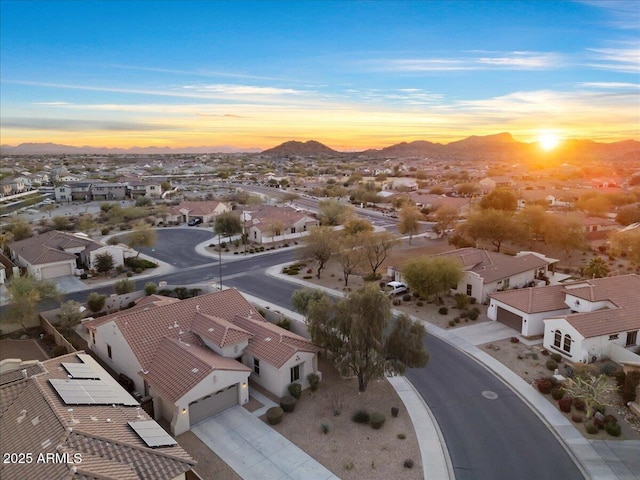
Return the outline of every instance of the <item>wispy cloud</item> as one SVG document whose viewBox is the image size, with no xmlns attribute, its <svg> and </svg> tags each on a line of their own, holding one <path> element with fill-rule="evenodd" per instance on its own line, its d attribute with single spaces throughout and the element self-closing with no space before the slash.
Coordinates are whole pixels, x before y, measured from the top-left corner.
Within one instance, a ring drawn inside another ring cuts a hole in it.
<svg viewBox="0 0 640 480">
<path fill-rule="evenodd" d="M 581 82 L 576 85 L 580 88 L 604 89 L 619 90 L 640 90 L 640 84 L 636 83 L 620 82 Z"/>
<path fill-rule="evenodd" d="M 609 70 L 626 73 L 640 73 L 640 45 L 637 44 L 622 48 L 592 48 L 587 50 L 594 59 L 586 65 L 595 68 Z"/>
<path fill-rule="evenodd" d="M 176 125 L 136 122 L 118 121 L 107 121 L 83 119 L 49 119 L 38 117 L 10 117 L 3 120 L 3 127 L 7 128 L 52 131 L 109 131 L 120 132 L 136 130 L 141 131 L 172 130 L 177 129 Z"/>
<path fill-rule="evenodd" d="M 255 86 L 227 84 L 213 84 L 209 85 L 186 85 L 182 87 L 184 90 L 208 94 L 230 96 L 244 96 L 248 95 L 267 96 L 296 95 L 307 95 L 312 92 L 286 88 L 282 88 Z"/>
<path fill-rule="evenodd" d="M 33 105 L 52 106 L 59 106 L 72 105 L 72 103 L 68 102 L 58 101 L 54 101 L 52 102 L 34 102 L 30 103 Z"/>
<path fill-rule="evenodd" d="M 551 69 L 560 66 L 562 62 L 562 57 L 556 53 L 542 53 L 522 51 L 516 51 L 506 55 L 488 56 L 477 58 L 476 62 L 480 64 L 519 70 Z"/>
<path fill-rule="evenodd" d="M 637 30 L 640 25 L 640 6 L 636 0 L 583 0 L 581 3 L 598 8 L 609 14 L 609 18 L 604 23 L 612 27 L 623 29 L 630 29 Z"/>
</svg>

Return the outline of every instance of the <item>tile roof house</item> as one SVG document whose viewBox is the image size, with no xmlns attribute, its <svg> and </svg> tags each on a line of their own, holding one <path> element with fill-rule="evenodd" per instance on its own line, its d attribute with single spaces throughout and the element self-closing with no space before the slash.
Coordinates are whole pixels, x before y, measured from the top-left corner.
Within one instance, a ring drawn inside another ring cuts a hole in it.
<svg viewBox="0 0 640 480">
<path fill-rule="evenodd" d="M 124 251 L 122 247 L 101 244 L 91 239 L 87 235 L 80 233 L 73 233 L 58 231 L 50 231 L 45 233 L 14 242 L 9 245 L 12 260 L 17 264 L 28 269 L 31 276 L 36 279 L 42 280 L 75 274 L 76 269 L 82 267 L 91 268 L 95 265 L 96 255 L 108 253 L 113 257 L 114 266 L 124 265 Z"/>
<path fill-rule="evenodd" d="M 557 260 L 549 258 L 537 252 L 520 252 L 515 256 L 469 247 L 446 252 L 436 255 L 438 257 L 448 257 L 456 259 L 461 265 L 464 272 L 464 277 L 452 291 L 456 293 L 462 293 L 475 298 L 482 302 L 487 301 L 489 293 L 521 287 L 531 284 L 551 271 Z"/>
<path fill-rule="evenodd" d="M 502 310 L 508 318 L 518 318 L 521 326 L 518 330 L 527 337 L 544 335 L 543 345 L 548 349 L 557 351 L 573 361 L 588 362 L 605 357 L 620 360 L 640 361 L 640 357 L 632 358 L 633 353 L 625 348 L 638 346 L 638 331 L 640 327 L 640 276 L 633 274 L 573 282 L 561 285 L 529 288 L 492 294 L 488 313 L 489 319 L 507 322 L 499 318 Z"/>
<path fill-rule="evenodd" d="M 187 472 L 191 471 L 196 462 L 154 421 L 140 408 L 135 400 L 90 356 L 80 352 L 54 358 L 17 372 L 7 372 L 0 375 L 0 451 L 26 454 L 22 462 L 0 463 L 0 477 L 20 479 L 101 479 L 116 478 L 124 480 L 184 480 Z M 78 393 L 87 388 L 98 388 L 104 397 L 98 398 Z M 142 432 L 141 425 L 159 435 L 162 441 L 154 441 Z"/>
<path fill-rule="evenodd" d="M 263 205 L 252 211 L 243 211 L 241 217 L 244 223 L 244 228 L 249 240 L 258 243 L 269 243 L 297 238 L 299 238 L 312 227 L 319 225 L 319 220 L 311 216 L 306 212 L 297 210 L 291 207 L 281 207 L 275 206 Z"/>
<path fill-rule="evenodd" d="M 227 203 L 215 201 L 184 201 L 168 210 L 170 214 L 168 218 L 170 221 L 187 222 L 191 219 L 200 219 L 204 223 L 209 223 L 213 221 L 215 217 L 222 213 L 228 212 L 232 210 L 231 206 Z"/>
<path fill-rule="evenodd" d="M 234 405 L 247 403 L 249 396 L 248 377 L 278 397 L 285 395 L 289 384 L 296 382 L 308 388 L 307 375 L 317 372 L 317 348 L 308 340 L 267 322 L 247 300 L 234 288 L 183 300 L 166 299 L 157 295 L 141 298 L 133 308 L 85 322 L 91 337 L 89 348 L 116 371 L 131 378 L 137 395 L 149 395 L 153 398 L 155 417 L 162 417 L 170 422 L 172 432 L 176 435 L 188 430 L 193 425 Z"/>
</svg>

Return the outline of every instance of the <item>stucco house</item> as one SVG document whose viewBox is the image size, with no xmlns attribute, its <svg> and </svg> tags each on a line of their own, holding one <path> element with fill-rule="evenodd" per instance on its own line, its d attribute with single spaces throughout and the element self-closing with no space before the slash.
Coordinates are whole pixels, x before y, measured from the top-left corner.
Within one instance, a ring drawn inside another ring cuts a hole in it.
<svg viewBox="0 0 640 480">
<path fill-rule="evenodd" d="M 77 268 L 94 268 L 97 255 L 105 253 L 109 253 L 113 258 L 115 267 L 124 264 L 124 248 L 117 246 L 103 245 L 89 238 L 86 234 L 57 231 L 51 231 L 15 242 L 9 245 L 12 260 L 21 267 L 26 268 L 32 277 L 39 280 L 45 280 L 75 274 Z"/>
<path fill-rule="evenodd" d="M 193 425 L 232 406 L 249 402 L 249 377 L 278 397 L 286 395 L 288 384 L 298 382 L 304 388 L 308 387 L 307 374 L 317 373 L 317 354 L 319 349 L 306 339 L 267 322 L 247 300 L 234 288 L 183 300 L 155 295 L 141 298 L 133 308 L 96 319 L 84 322 L 90 333 L 90 348 L 117 372 L 132 379 L 137 396 L 152 396 L 156 418 L 165 418 L 170 424 L 172 432 L 177 435 L 188 430 Z"/>
<path fill-rule="evenodd" d="M 300 237 L 311 228 L 319 225 L 319 220 L 311 216 L 307 213 L 290 207 L 281 207 L 275 206 L 263 205 L 252 211 L 243 211 L 241 215 L 244 225 L 244 230 L 248 236 L 248 240 L 259 243 L 267 243 L 286 240 Z"/>
<path fill-rule="evenodd" d="M 210 223 L 220 214 L 228 212 L 232 210 L 231 206 L 225 202 L 211 201 L 183 201 L 178 205 L 170 208 L 168 221 L 187 222 L 192 219 L 200 219 L 202 223 Z"/>
<path fill-rule="evenodd" d="M 549 258 L 540 253 L 524 251 L 519 253 L 515 256 L 469 247 L 446 252 L 436 255 L 436 257 L 448 257 L 456 259 L 462 266 L 464 273 L 464 277 L 452 291 L 454 293 L 462 293 L 475 298 L 481 302 L 487 302 L 489 293 L 523 287 L 540 280 L 553 270 L 555 264 L 558 260 Z"/>
</svg>

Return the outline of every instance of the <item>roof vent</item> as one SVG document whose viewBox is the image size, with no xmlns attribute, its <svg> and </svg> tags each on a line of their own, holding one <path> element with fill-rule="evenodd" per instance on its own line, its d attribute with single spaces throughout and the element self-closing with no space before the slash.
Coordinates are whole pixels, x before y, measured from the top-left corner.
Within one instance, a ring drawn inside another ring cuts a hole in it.
<svg viewBox="0 0 640 480">
<path fill-rule="evenodd" d="M 107 418 L 106 421 L 107 423 L 111 423 L 111 419 L 109 418 Z"/>
<path fill-rule="evenodd" d="M 90 418 L 91 420 L 95 422 L 99 420 L 98 419 L 97 417 L 92 415 Z"/>
<path fill-rule="evenodd" d="M 23 409 L 21 412 L 20 416 L 17 417 L 17 423 L 19 424 L 25 419 L 27 415 L 27 411 Z"/>
<path fill-rule="evenodd" d="M 268 342 L 271 341 L 271 337 L 266 337 L 265 340 L 266 341 Z"/>
<path fill-rule="evenodd" d="M 35 426 L 39 424 L 40 422 L 40 417 L 38 416 L 31 420 L 32 425 Z"/>
<path fill-rule="evenodd" d="M 198 368 L 193 368 L 191 371 L 194 373 L 197 373 L 198 372 Z"/>
<path fill-rule="evenodd" d="M 200 305 L 196 305 L 196 312 L 200 312 Z"/>
<path fill-rule="evenodd" d="M 51 445 L 51 441 L 49 438 L 41 443 L 42 448 L 44 449 L 50 446 Z"/>
<path fill-rule="evenodd" d="M 21 371 L 22 375 L 23 378 L 27 378 L 28 374 L 27 376 L 27 371 L 26 369 L 22 369 Z"/>
<path fill-rule="evenodd" d="M 212 328 L 211 326 L 208 330 L 209 332 L 213 332 L 214 330 L 213 326 Z"/>
</svg>

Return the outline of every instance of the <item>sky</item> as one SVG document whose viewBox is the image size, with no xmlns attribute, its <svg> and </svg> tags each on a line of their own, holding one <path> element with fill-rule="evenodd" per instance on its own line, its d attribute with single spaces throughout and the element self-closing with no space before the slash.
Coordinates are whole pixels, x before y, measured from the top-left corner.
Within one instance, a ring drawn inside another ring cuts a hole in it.
<svg viewBox="0 0 640 480">
<path fill-rule="evenodd" d="M 535 142 L 541 137 L 587 138 L 603 142 L 640 138 L 640 1 L 477 1 L 301 1 L 64 1 L 0 0 L 0 142 L 11 145 L 29 142 L 50 142 L 76 146 L 115 147 L 148 146 L 173 147 L 227 145 L 242 148 L 269 148 L 289 140 L 315 140 L 338 150 L 360 150 L 419 140 L 446 143 L 471 136 L 510 132 L 518 141 Z"/>
</svg>

